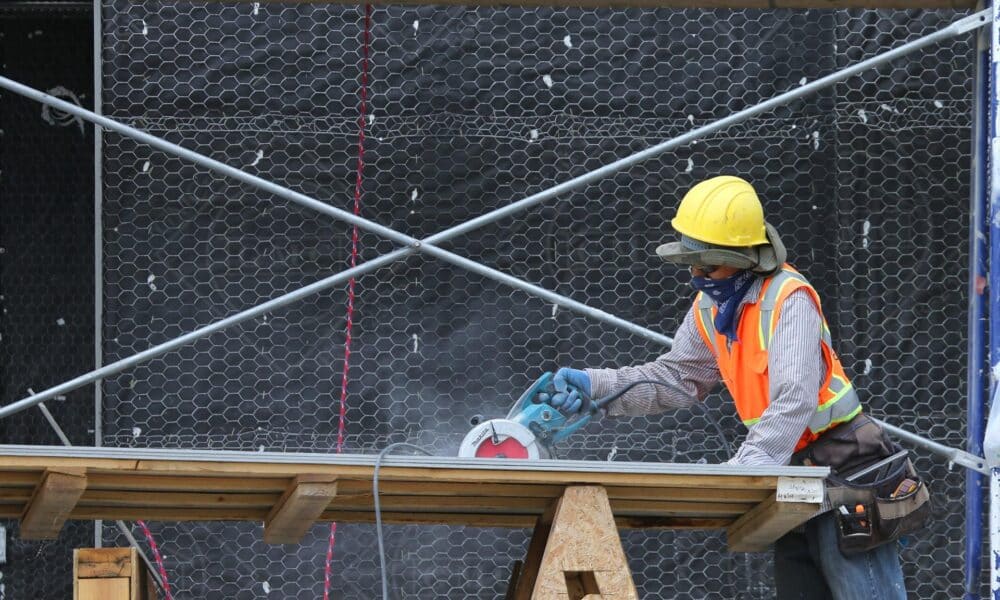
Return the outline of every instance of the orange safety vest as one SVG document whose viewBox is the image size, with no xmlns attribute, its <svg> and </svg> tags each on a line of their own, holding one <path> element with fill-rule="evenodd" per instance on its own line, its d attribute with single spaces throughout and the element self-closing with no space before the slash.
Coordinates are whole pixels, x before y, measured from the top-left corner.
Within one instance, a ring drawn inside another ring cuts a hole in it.
<svg viewBox="0 0 1000 600">
<path fill-rule="evenodd" d="M 777 274 L 765 280 L 756 302 L 744 304 L 737 328 L 738 342 L 732 342 L 723 334 L 716 331 L 714 321 L 717 311 L 716 304 L 707 296 L 699 292 L 692 308 L 695 312 L 697 327 L 704 341 L 714 354 L 723 380 L 733 398 L 737 412 L 747 428 L 757 422 L 769 405 L 768 346 L 775 331 L 783 302 L 793 292 L 800 289 L 806 290 L 815 303 L 822 317 L 821 347 L 826 369 L 826 376 L 819 393 L 816 411 L 795 447 L 796 452 L 817 439 L 821 433 L 855 417 L 862 409 L 859 399 L 833 348 L 829 329 L 822 310 L 818 294 L 805 278 L 786 263 Z"/>
</svg>

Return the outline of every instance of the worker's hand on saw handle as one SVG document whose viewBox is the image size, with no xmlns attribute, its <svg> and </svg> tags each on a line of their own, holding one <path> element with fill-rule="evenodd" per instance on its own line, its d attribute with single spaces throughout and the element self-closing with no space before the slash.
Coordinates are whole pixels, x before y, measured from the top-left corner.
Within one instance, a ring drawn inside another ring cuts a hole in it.
<svg viewBox="0 0 1000 600">
<path fill-rule="evenodd" d="M 591 393 L 591 380 L 585 371 L 567 368 L 561 368 L 554 374 L 553 385 L 555 392 L 546 400 L 549 404 L 564 414 L 573 414 L 589 408 Z"/>
</svg>

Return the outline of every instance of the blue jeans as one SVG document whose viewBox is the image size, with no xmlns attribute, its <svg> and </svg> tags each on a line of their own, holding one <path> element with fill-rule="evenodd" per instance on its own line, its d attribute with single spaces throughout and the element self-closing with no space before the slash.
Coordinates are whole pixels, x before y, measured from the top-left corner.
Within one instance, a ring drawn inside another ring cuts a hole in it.
<svg viewBox="0 0 1000 600">
<path fill-rule="evenodd" d="M 775 579 L 778 600 L 907 600 L 896 542 L 889 543 L 868 552 L 845 557 L 838 549 L 835 513 L 827 512 L 805 523 L 805 531 L 793 531 L 779 539 L 775 545 Z"/>
</svg>

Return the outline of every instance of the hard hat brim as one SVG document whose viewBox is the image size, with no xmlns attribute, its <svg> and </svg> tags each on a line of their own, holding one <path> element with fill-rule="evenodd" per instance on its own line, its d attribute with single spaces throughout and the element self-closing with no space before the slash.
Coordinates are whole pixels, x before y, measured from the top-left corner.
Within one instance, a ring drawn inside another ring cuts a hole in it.
<svg viewBox="0 0 1000 600">
<path fill-rule="evenodd" d="M 730 266 L 742 269 L 748 269 L 755 266 L 755 262 L 737 249 L 729 249 L 715 248 L 704 250 L 692 250 L 687 248 L 680 242 L 671 242 L 657 246 L 656 253 L 664 262 L 686 265 L 703 265 Z"/>
<path fill-rule="evenodd" d="M 680 242 L 669 242 L 656 247 L 656 254 L 664 261 L 672 264 L 728 266 L 740 269 L 747 269 L 760 273 L 770 273 L 781 267 L 785 262 L 787 253 L 775 228 L 769 224 L 765 224 L 769 243 L 750 247 L 715 247 L 699 250 L 694 250 L 685 246 Z"/>
</svg>

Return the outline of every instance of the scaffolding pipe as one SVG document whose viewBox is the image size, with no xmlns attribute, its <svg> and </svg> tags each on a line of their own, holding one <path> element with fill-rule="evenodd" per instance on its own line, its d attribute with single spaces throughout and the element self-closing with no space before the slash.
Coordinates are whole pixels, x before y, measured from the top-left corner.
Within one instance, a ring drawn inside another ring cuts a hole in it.
<svg viewBox="0 0 1000 600">
<path fill-rule="evenodd" d="M 986 155 L 988 168 L 987 193 L 989 228 L 989 291 L 987 309 L 989 313 L 989 362 L 991 369 L 990 415 L 983 441 L 983 454 L 990 469 L 990 581 L 991 599 L 1000 600 L 1000 388 L 997 384 L 998 371 L 996 365 L 1000 364 L 1000 282 L 1000 216 L 1000 132 L 998 126 L 1000 94 L 997 84 L 1000 73 L 1000 1 L 992 5 L 990 21 L 994 24 L 989 29 L 989 64 L 987 84 L 988 104 Z"/>
<path fill-rule="evenodd" d="M 991 570 L 990 583 L 992 600 L 1000 600 L 1000 386 L 995 386 L 991 404 L 991 410 L 984 440 L 984 452 L 990 469 L 989 506 L 989 528 L 990 558 L 989 562 Z M 991 244 L 994 250 L 999 250 L 1000 241 L 993 238 Z M 995 298 L 991 307 L 991 312 L 998 306 Z M 997 324 L 998 319 L 991 318 L 991 327 Z"/>
<path fill-rule="evenodd" d="M 990 543 L 990 579 L 991 599 L 1000 600 L 1000 388 L 996 379 L 1000 374 L 1000 292 L 997 286 L 1000 281 L 1000 122 L 1000 107 L 1000 90 L 997 86 L 1000 74 L 1000 1 L 992 5 L 990 35 L 990 58 L 988 87 L 989 101 L 989 117 L 987 121 L 988 141 L 988 160 L 982 167 L 987 176 L 988 210 L 989 281 L 988 302 L 989 323 L 988 358 L 992 373 L 991 388 L 991 406 L 983 442 L 984 456 L 991 470 L 990 477 L 989 537 Z"/>
<path fill-rule="evenodd" d="M 103 367 L 103 146 L 102 131 L 99 125 L 94 125 L 94 272 L 94 369 Z M 99 115 L 103 113 L 102 64 L 103 58 L 102 45 L 103 39 L 102 0 L 92 0 L 93 40 L 93 86 L 94 112 Z M 103 389 L 101 380 L 95 380 L 93 385 L 94 393 L 94 446 L 103 446 Z M 103 547 L 103 520 L 96 520 L 94 531 L 94 548 Z"/>
<path fill-rule="evenodd" d="M 976 29 L 988 22 L 989 10 L 965 17 L 938 31 L 779 95 L 710 124 L 706 125 L 506 206 L 421 240 L 416 239 L 176 145 L 1 76 L 0 87 L 72 114 L 167 152 L 230 176 L 243 182 L 401 243 L 407 246 L 345 271 L 157 346 L 1 408 L 0 418 L 7 417 L 48 399 L 118 372 L 230 326 L 252 318 L 353 277 L 365 274 L 419 250 L 433 256 L 592 317 L 669 346 L 673 344 L 670 337 L 654 332 L 439 248 L 434 245 L 498 220 L 637 164 L 647 159 L 821 90 L 866 70 L 874 68 L 938 42 Z"/>
<path fill-rule="evenodd" d="M 430 241 L 418 239 L 305 195 L 139 130 L 9 79 L 0 76 L 0 87 L 88 120 L 108 130 L 113 131 L 232 178 L 256 188 L 401 244 L 413 250 L 417 250 L 465 269 L 584 315 L 669 347 L 672 343 L 672 338 L 520 279 L 433 245 Z M 582 182 L 572 186 L 578 188 Z"/>
<path fill-rule="evenodd" d="M 123 520 L 118 520 L 116 523 L 120 531 L 126 538 L 131 546 L 135 548 L 138 554 L 146 565 L 150 575 L 161 590 L 165 590 L 164 584 L 158 572 L 126 525 Z M 64 446 L 73 447 L 73 445 L 70 441 L 61 427 L 47 408 L 44 403 L 39 403 L 38 407 L 53 430 Z"/>
<path fill-rule="evenodd" d="M 890 424 L 878 419 L 871 419 L 881 426 L 884 430 L 901 439 L 918 447 L 922 448 L 947 460 L 951 463 L 961 466 L 973 472 L 984 474 L 989 473 L 985 460 L 978 456 L 934 441 Z"/>
<path fill-rule="evenodd" d="M 968 293 L 967 426 L 966 452 L 976 456 L 983 455 L 982 442 L 985 425 L 984 410 L 988 389 L 985 367 L 986 333 L 985 290 L 987 278 L 986 203 L 987 126 L 989 106 L 988 78 L 990 65 L 989 50 L 990 28 L 983 28 L 976 37 L 974 94 L 973 99 L 973 120 L 969 238 Z M 983 542 L 983 473 L 970 470 L 965 473 L 965 600 L 979 599 L 983 571 L 981 562 Z"/>
</svg>

